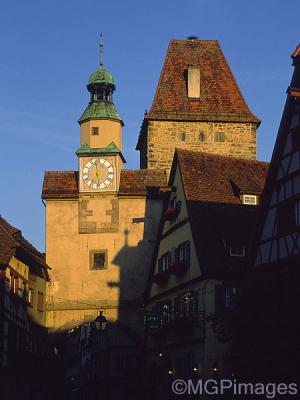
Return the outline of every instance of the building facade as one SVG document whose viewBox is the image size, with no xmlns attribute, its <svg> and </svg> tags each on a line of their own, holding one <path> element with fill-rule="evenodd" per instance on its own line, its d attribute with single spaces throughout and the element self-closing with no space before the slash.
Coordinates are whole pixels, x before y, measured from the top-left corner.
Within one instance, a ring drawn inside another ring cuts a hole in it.
<svg viewBox="0 0 300 400">
<path fill-rule="evenodd" d="M 299 269 L 300 257 L 300 145 L 300 46 L 298 46 L 292 55 L 294 70 L 292 79 L 287 91 L 287 97 L 266 181 L 256 238 L 249 267 L 240 337 L 238 342 L 239 356 L 245 362 L 236 367 L 248 377 L 264 379 L 271 379 L 275 382 L 287 381 L 298 382 L 300 378 L 298 365 L 300 360 L 299 343 L 300 332 L 298 323 L 295 317 L 299 309 L 299 302 L 298 289 L 300 281 Z M 244 342 L 248 343 L 248 347 L 244 346 Z"/>
<path fill-rule="evenodd" d="M 21 392 L 24 399 L 36 399 L 43 398 L 48 399 L 59 398 L 57 392 L 54 396 L 55 384 L 49 389 L 47 380 L 51 378 L 51 367 L 55 362 L 53 350 L 50 345 L 47 331 L 45 327 L 46 319 L 46 287 L 49 280 L 48 267 L 45 261 L 45 256 L 33 247 L 23 236 L 20 230 L 12 226 L 0 216 L 0 373 L 1 399 L 8 400 L 19 399 Z"/>
<path fill-rule="evenodd" d="M 78 171 L 51 171 L 45 173 L 42 197 L 46 205 L 46 261 L 52 266 L 47 315 L 47 326 L 52 329 L 67 329 L 95 319 L 100 309 L 105 311 L 105 316 L 111 320 L 118 320 L 138 331 L 142 331 L 142 296 L 158 227 L 162 206 L 162 201 L 157 188 L 167 185 L 165 171 L 147 170 L 124 170 L 125 159 L 122 154 L 122 129 L 123 123 L 114 105 L 112 97 L 115 87 L 113 76 L 103 68 L 101 43 L 100 48 L 100 65 L 97 71 L 91 75 L 87 87 L 90 94 L 90 102 L 79 120 L 80 130 L 80 147 L 76 152 L 78 159 Z"/>
<path fill-rule="evenodd" d="M 52 269 L 48 303 L 47 326 L 53 329 L 66 329 L 95 319 L 100 309 L 105 311 L 105 317 L 142 330 L 142 296 L 149 271 L 165 195 L 168 191 L 166 178 L 170 171 L 175 147 L 220 154 L 254 160 L 256 156 L 256 129 L 260 122 L 250 111 L 233 76 L 217 41 L 184 40 L 171 41 L 151 109 L 144 119 L 137 146 L 141 156 L 141 170 L 124 170 L 125 161 L 122 151 L 122 130 L 123 122 L 113 103 L 113 93 L 116 88 L 112 75 L 104 69 L 102 58 L 102 43 L 100 47 L 100 65 L 97 71 L 90 76 L 87 87 L 90 94 L 90 102 L 79 120 L 80 130 L 80 146 L 76 153 L 78 160 L 78 171 L 47 171 L 45 175 L 42 197 L 46 205 L 46 258 Z"/>
<path fill-rule="evenodd" d="M 159 239 L 146 292 L 147 314 L 147 358 L 149 371 L 158 371 L 161 386 L 170 375 L 182 378 L 200 377 L 206 379 L 217 377 L 231 376 L 232 366 L 229 357 L 234 327 L 238 318 L 238 307 L 241 282 L 245 272 L 245 258 L 248 253 L 251 235 L 256 223 L 257 211 L 268 167 L 267 163 L 227 157 L 206 153 L 177 149 L 172 166 L 169 184 L 172 188 L 168 206 L 163 213 Z"/>
<path fill-rule="evenodd" d="M 214 40 L 192 40 L 171 40 L 150 111 L 145 114 L 136 148 L 140 151 L 140 168 L 163 168 L 169 173 L 171 166 L 175 148 L 180 148 L 215 153 L 239 158 L 256 159 L 256 130 L 261 121 L 251 113 L 238 86 L 218 42 Z"/>
</svg>

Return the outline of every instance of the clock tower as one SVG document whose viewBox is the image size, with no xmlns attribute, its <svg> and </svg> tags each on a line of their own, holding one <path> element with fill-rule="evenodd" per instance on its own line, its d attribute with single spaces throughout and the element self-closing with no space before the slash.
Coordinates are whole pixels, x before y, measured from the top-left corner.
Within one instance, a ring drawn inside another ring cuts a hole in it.
<svg viewBox="0 0 300 400">
<path fill-rule="evenodd" d="M 100 45 L 100 64 L 98 69 L 90 75 L 87 87 L 90 94 L 90 101 L 87 107 L 79 119 L 80 129 L 80 142 L 81 146 L 76 153 L 78 157 L 79 165 L 79 193 L 101 193 L 114 192 L 118 191 L 120 179 L 120 173 L 124 166 L 125 161 L 122 155 L 122 128 L 124 124 L 113 103 L 113 93 L 116 88 L 114 80 L 111 74 L 103 68 L 103 43 L 101 34 Z"/>
<path fill-rule="evenodd" d="M 47 264 L 52 267 L 47 302 L 47 325 L 50 330 L 67 329 L 95 320 L 101 309 L 109 321 L 118 321 L 137 332 L 143 332 L 142 297 L 149 271 L 162 209 L 163 195 L 160 191 L 160 187 L 166 187 L 166 174 L 161 170 L 126 170 L 124 166 L 125 160 L 122 154 L 122 128 L 124 124 L 113 103 L 113 94 L 116 88 L 112 75 L 104 68 L 102 58 L 103 43 L 100 39 L 100 64 L 97 70 L 90 75 L 87 86 L 90 96 L 90 101 L 78 121 L 80 128 L 80 146 L 76 153 L 78 160 L 78 171 L 46 171 L 43 185 L 42 198 L 46 207 L 46 254 Z"/>
</svg>

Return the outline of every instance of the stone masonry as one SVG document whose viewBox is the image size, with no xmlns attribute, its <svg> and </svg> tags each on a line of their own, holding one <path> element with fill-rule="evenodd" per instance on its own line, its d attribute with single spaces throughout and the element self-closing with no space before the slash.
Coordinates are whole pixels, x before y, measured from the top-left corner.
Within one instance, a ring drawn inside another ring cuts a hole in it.
<svg viewBox="0 0 300 400">
<path fill-rule="evenodd" d="M 142 168 L 154 168 L 165 169 L 169 175 L 175 148 L 180 148 L 218 154 L 240 158 L 256 160 L 256 124 L 250 123 L 237 123 L 205 122 L 183 121 L 148 121 L 147 132 L 143 138 L 147 140 L 146 151 L 146 156 L 143 162 Z"/>
</svg>

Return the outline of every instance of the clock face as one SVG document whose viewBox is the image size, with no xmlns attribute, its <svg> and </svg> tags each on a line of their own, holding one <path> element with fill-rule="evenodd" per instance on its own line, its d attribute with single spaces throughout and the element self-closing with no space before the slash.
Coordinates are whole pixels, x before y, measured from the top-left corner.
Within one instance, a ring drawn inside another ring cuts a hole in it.
<svg viewBox="0 0 300 400">
<path fill-rule="evenodd" d="M 113 182 L 114 174 L 114 169 L 111 163 L 107 160 L 103 158 L 95 158 L 89 160 L 84 166 L 82 172 L 82 178 L 86 185 L 95 190 L 104 189 Z"/>
</svg>

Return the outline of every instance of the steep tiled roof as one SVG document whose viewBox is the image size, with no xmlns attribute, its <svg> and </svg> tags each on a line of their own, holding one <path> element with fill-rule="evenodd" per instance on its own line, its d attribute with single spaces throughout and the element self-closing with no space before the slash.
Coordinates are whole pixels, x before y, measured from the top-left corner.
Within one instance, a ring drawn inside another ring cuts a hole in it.
<svg viewBox="0 0 300 400">
<path fill-rule="evenodd" d="M 37 250 L 32 244 L 23 237 L 22 232 L 18 229 L 9 224 L 4 218 L 0 217 L 0 266 L 6 266 L 9 262 L 13 256 L 15 256 L 20 253 L 28 259 L 32 271 L 38 275 L 40 275 L 37 265 L 44 268 L 47 279 L 48 277 L 47 268 L 49 268 L 46 263 L 45 259 L 45 255 Z"/>
<path fill-rule="evenodd" d="M 233 243 L 240 243 L 246 246 L 246 251 L 248 251 L 257 220 L 258 212 L 258 207 L 253 207 L 241 204 L 240 193 L 253 194 L 262 194 L 269 163 L 234 158 L 193 151 L 176 149 L 176 156 L 180 167 L 191 227 L 199 259 L 202 266 L 202 272 L 208 276 L 220 278 L 224 273 L 227 278 L 231 275 L 243 274 L 244 258 L 238 258 L 229 257 L 229 251 L 228 244 Z"/>
<path fill-rule="evenodd" d="M 253 232 L 256 225 L 259 207 L 243 205 L 240 199 L 240 193 L 255 194 L 261 194 L 263 189 L 269 163 L 234 158 L 196 151 L 176 149 L 169 181 L 169 187 L 174 186 L 174 178 L 177 166 L 179 165 L 188 213 L 188 220 L 190 224 L 198 257 L 202 277 L 219 279 L 240 278 L 244 271 L 245 257 L 229 257 L 229 244 L 238 243 L 246 246 L 246 255 L 250 246 Z M 145 293 L 146 300 L 149 294 L 164 224 L 163 217 L 160 224 L 158 239 Z M 170 231 L 175 229 L 176 225 L 171 227 Z M 186 239 L 182 237 L 182 241 Z"/>
<path fill-rule="evenodd" d="M 15 253 L 16 249 L 16 244 L 14 239 L 13 238 L 13 234 L 19 231 L 17 230 L 11 226 L 1 217 L 0 218 L 0 266 L 5 265 L 7 265 Z"/>
<path fill-rule="evenodd" d="M 261 193 L 263 189 L 266 175 L 269 163 L 249 160 L 240 159 L 188 150 L 177 149 L 176 154 L 180 167 L 186 196 L 187 200 L 236 204 L 240 204 L 239 192 L 243 193 L 252 194 Z"/>
<path fill-rule="evenodd" d="M 156 170 L 152 169 L 146 170 L 122 170 L 121 173 L 119 193 L 121 195 L 141 195 L 143 196 L 147 194 L 147 187 L 159 187 L 167 185 L 167 179 L 166 174 L 164 170 Z"/>
<path fill-rule="evenodd" d="M 147 194 L 147 187 L 155 187 L 166 186 L 167 182 L 166 172 L 162 170 L 122 170 L 121 173 L 120 182 L 119 195 L 139 195 L 143 196 Z M 76 198 L 78 195 L 78 171 L 46 171 L 44 179 L 42 194 L 42 199 L 69 198 Z"/>
<path fill-rule="evenodd" d="M 42 193 L 42 199 L 61 198 L 73 198 L 78 196 L 78 171 L 46 171 L 45 173 L 43 186 Z"/>
<path fill-rule="evenodd" d="M 168 49 L 164 65 L 161 74 L 152 106 L 150 112 L 146 115 L 145 119 L 160 119 L 183 120 L 241 122 L 249 122 L 259 124 L 260 120 L 252 114 L 247 105 L 224 56 L 219 44 L 217 40 L 171 40 Z M 189 65 L 200 68 L 200 99 L 197 101 L 188 99 L 186 78 Z"/>
</svg>

